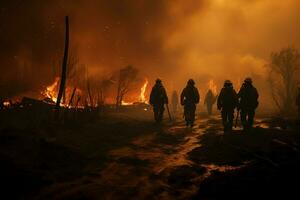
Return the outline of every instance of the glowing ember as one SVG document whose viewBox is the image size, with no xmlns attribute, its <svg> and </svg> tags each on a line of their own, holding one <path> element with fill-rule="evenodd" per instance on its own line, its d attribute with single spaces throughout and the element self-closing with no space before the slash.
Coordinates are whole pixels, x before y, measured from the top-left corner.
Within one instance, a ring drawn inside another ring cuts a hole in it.
<svg viewBox="0 0 300 200">
<path fill-rule="evenodd" d="M 4 107 L 9 107 L 10 106 L 10 102 L 8 101 L 4 101 L 3 104 Z"/>
<path fill-rule="evenodd" d="M 133 102 L 126 102 L 122 100 L 121 105 L 126 105 L 124 106 L 129 105 L 133 105 Z"/>
<path fill-rule="evenodd" d="M 58 86 L 60 79 L 59 77 L 56 77 L 54 82 L 50 85 L 46 87 L 46 89 L 42 92 L 42 96 L 43 95 L 47 98 L 49 98 L 54 102 L 58 101 L 57 100 L 57 96 Z"/>
<path fill-rule="evenodd" d="M 213 80 L 210 80 L 208 84 L 210 90 L 215 94 L 217 94 L 217 86 L 214 82 Z"/>
<path fill-rule="evenodd" d="M 141 88 L 140 97 L 140 102 L 146 102 L 146 99 L 145 94 L 148 83 L 148 81 L 146 78 L 145 82 Z"/>
</svg>

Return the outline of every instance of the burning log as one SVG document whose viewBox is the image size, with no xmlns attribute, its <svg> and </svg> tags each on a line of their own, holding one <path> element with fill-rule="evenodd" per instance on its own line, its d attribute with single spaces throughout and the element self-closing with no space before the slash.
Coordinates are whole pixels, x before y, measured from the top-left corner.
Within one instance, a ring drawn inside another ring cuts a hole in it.
<svg viewBox="0 0 300 200">
<path fill-rule="evenodd" d="M 62 66 L 62 70 L 60 86 L 58 95 L 56 104 L 57 116 L 58 118 L 59 107 L 60 109 L 60 104 L 65 88 L 66 78 L 67 68 L 68 58 L 69 40 L 69 19 L 67 15 L 65 18 L 65 28 L 66 26 L 65 35 L 65 43 L 64 54 Z"/>
</svg>

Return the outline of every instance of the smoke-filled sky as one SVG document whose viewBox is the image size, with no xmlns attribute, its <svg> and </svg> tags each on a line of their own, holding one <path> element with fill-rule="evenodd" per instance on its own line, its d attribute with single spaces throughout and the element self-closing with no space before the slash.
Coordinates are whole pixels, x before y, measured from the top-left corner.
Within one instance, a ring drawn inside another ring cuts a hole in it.
<svg viewBox="0 0 300 200">
<path fill-rule="evenodd" d="M 0 87 L 2 95 L 11 96 L 15 94 L 42 87 L 53 81 L 54 75 L 60 68 L 59 63 L 62 57 L 64 33 L 64 15 L 70 15 L 70 32 L 71 54 L 77 55 L 80 63 L 85 65 L 89 68 L 89 72 L 95 79 L 110 76 L 113 71 L 130 64 L 138 68 L 142 78 L 148 77 L 151 84 L 156 77 L 162 78 L 169 90 L 178 89 L 184 86 L 187 78 L 194 78 L 200 87 L 206 87 L 208 79 L 213 79 L 220 84 L 224 79 L 230 78 L 235 82 L 248 76 L 252 76 L 258 83 L 263 82 L 265 70 L 264 66 L 268 61 L 270 53 L 288 46 L 300 47 L 300 0 L 169 0 L 26 0 L 2 0 L 0 4 Z"/>
</svg>

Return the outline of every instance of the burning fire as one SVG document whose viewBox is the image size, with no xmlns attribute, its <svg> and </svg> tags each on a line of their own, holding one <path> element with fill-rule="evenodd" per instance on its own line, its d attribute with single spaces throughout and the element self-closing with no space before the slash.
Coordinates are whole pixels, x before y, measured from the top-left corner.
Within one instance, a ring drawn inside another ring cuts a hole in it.
<svg viewBox="0 0 300 200">
<path fill-rule="evenodd" d="M 49 98 L 54 102 L 58 101 L 57 100 L 57 94 L 58 86 L 60 79 L 59 77 L 56 77 L 54 82 L 50 85 L 46 87 L 46 89 L 42 92 L 42 96 L 43 95 L 47 98 Z"/>
<path fill-rule="evenodd" d="M 213 80 L 210 80 L 208 84 L 209 89 L 214 93 L 212 94 L 217 94 L 217 86 L 214 82 Z"/>
<path fill-rule="evenodd" d="M 40 93 L 46 98 L 48 98 L 55 102 L 57 101 L 58 90 L 60 79 L 59 77 L 56 77 L 54 81 L 51 85 L 47 86 L 45 90 Z M 148 84 L 148 79 L 145 79 L 145 81 L 140 89 L 140 93 L 137 99 L 138 99 L 136 102 L 147 103 L 146 96 L 146 91 Z M 72 95 L 73 89 L 70 87 L 66 87 L 65 90 L 65 103 L 61 103 L 62 106 L 67 106 L 67 102 L 66 99 L 70 99 Z M 133 105 L 135 102 L 128 102 L 124 100 L 122 100 L 121 105 Z M 82 92 L 81 90 L 77 88 L 76 93 L 77 94 L 81 94 Z"/>
<path fill-rule="evenodd" d="M 146 99 L 145 94 L 148 83 L 148 81 L 149 80 L 145 79 L 145 83 L 143 85 L 140 90 L 141 90 L 140 95 L 140 102 L 146 102 Z"/>
<path fill-rule="evenodd" d="M 140 89 L 139 100 L 135 102 L 127 102 L 123 100 L 122 99 L 121 105 L 132 105 L 139 102 L 142 103 L 146 103 L 147 105 L 146 95 L 145 95 L 148 84 L 149 83 L 147 79 L 145 79 L 145 81 L 141 88 Z"/>
<path fill-rule="evenodd" d="M 58 77 L 56 77 L 54 81 L 51 85 L 47 86 L 45 90 L 40 93 L 44 96 L 44 97 L 49 99 L 53 102 L 56 103 L 57 99 L 59 86 L 60 78 Z M 64 98 L 60 104 L 62 106 L 67 106 L 68 102 L 70 99 L 74 88 L 67 86 L 66 85 L 65 92 L 63 99 Z M 82 92 L 78 87 L 75 92 L 80 95 L 82 94 Z M 75 100 L 75 97 L 73 97 L 73 104 Z"/>
</svg>

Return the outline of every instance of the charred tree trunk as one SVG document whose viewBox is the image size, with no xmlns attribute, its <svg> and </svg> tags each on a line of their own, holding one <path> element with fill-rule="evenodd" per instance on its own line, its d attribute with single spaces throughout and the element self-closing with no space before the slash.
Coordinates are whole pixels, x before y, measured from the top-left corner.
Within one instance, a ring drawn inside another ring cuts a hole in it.
<svg viewBox="0 0 300 200">
<path fill-rule="evenodd" d="M 116 101 L 116 109 L 118 109 L 120 107 L 121 103 L 121 75 L 120 73 L 119 77 L 117 90 Z"/>
<path fill-rule="evenodd" d="M 68 107 L 72 106 L 74 97 L 76 92 L 76 89 L 78 88 L 74 87 L 74 89 L 73 89 L 71 97 L 69 102 Z"/>
<path fill-rule="evenodd" d="M 62 66 L 62 70 L 60 86 L 58 95 L 56 105 L 56 117 L 58 117 L 59 112 L 60 104 L 65 88 L 66 78 L 67 68 L 68 58 L 69 40 L 69 19 L 67 15 L 65 18 L 65 42 L 64 53 Z"/>
</svg>

